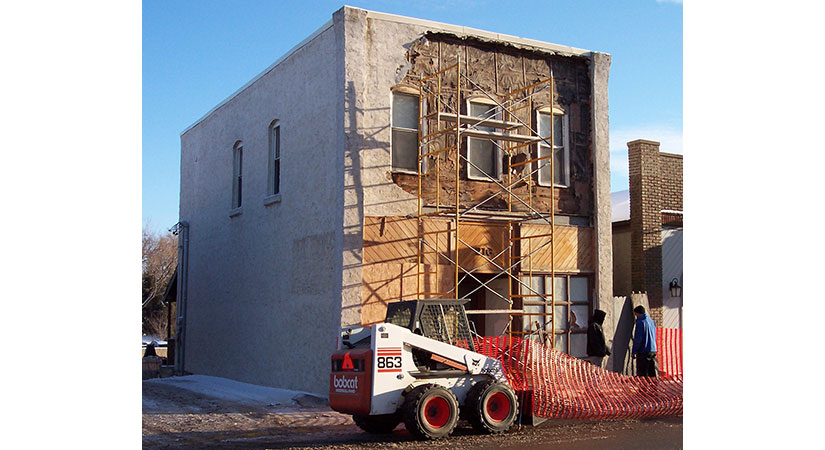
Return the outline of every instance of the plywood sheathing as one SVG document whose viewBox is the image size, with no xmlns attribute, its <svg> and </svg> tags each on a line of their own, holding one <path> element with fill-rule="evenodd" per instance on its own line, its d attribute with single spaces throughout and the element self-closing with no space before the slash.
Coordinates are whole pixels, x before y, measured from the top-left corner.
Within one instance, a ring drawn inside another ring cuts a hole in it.
<svg viewBox="0 0 825 450">
<path fill-rule="evenodd" d="M 366 325 L 383 321 L 386 315 L 387 304 L 395 301 L 416 299 L 419 288 L 417 278 L 417 230 L 418 222 L 416 218 L 394 217 L 372 217 L 368 216 L 364 218 L 362 284 L 362 296 L 361 323 Z M 447 264 L 436 264 L 437 256 L 430 254 L 423 257 L 421 271 L 426 272 L 439 271 L 437 286 L 435 274 L 422 275 L 420 290 L 427 292 L 447 292 L 454 284 L 454 266 Z M 449 255 L 450 244 L 447 233 L 427 235 L 427 241 Z M 424 231 L 444 229 L 450 225 L 450 221 L 433 219 L 424 222 Z"/>
<path fill-rule="evenodd" d="M 367 216 L 364 220 L 363 240 L 364 244 L 363 257 L 362 302 L 361 316 L 363 325 L 384 321 L 387 304 L 397 301 L 415 299 L 417 295 L 417 218 L 395 217 L 376 217 Z M 464 244 L 458 257 L 461 267 L 468 269 L 476 268 L 475 273 L 497 274 L 500 270 L 477 254 L 476 250 L 492 258 L 506 248 L 508 238 L 506 225 L 499 223 L 462 223 L 462 240 L 476 251 L 470 250 Z M 562 226 L 556 225 L 556 271 L 570 273 L 594 271 L 593 246 L 593 229 L 588 227 Z M 454 267 L 448 260 L 427 253 L 422 259 L 422 272 L 438 272 L 438 282 L 434 273 L 421 276 L 421 292 L 448 292 L 455 286 Z M 451 259 L 455 258 L 453 236 L 447 233 L 425 235 L 427 241 Z M 533 254 L 533 271 L 538 272 L 550 272 L 550 255 L 549 246 Z M 451 220 L 429 218 L 423 221 L 424 232 L 453 229 L 455 223 Z M 540 224 L 524 224 L 515 231 L 523 236 L 545 235 L 549 233 L 549 226 Z M 521 241 L 521 247 L 517 244 L 515 254 L 527 255 L 531 249 L 539 248 L 546 241 L 547 237 Z M 506 260 L 504 254 L 492 260 L 501 267 L 505 267 Z M 527 271 L 526 262 L 520 269 Z"/>
<path fill-rule="evenodd" d="M 594 270 L 593 228 L 585 227 L 557 226 L 556 231 L 555 258 L 555 270 L 562 273 L 589 272 Z M 539 237 L 521 241 L 521 255 L 525 256 L 531 253 L 531 249 L 540 249 L 533 253 L 532 266 L 534 272 L 549 272 L 551 268 L 551 252 L 549 244 L 541 249 L 542 244 L 548 243 L 549 237 Z M 550 226 L 538 224 L 526 224 L 521 226 L 521 237 L 548 235 Z"/>
<path fill-rule="evenodd" d="M 467 74 L 478 86 L 462 80 L 462 114 L 465 99 L 474 95 L 484 96 L 484 91 L 503 102 L 505 94 L 549 77 L 551 66 L 556 84 L 552 94 L 547 88 L 532 96 L 533 108 L 525 108 L 516 112 L 517 118 L 536 129 L 535 109 L 553 104 L 562 108 L 569 115 L 570 187 L 553 189 L 533 185 L 534 208 L 540 211 L 550 211 L 550 202 L 554 200 L 557 213 L 592 217 L 594 203 L 592 186 L 593 174 L 591 131 L 591 95 L 588 58 L 536 50 L 470 37 L 460 37 L 447 33 L 428 33 L 408 46 L 407 56 L 410 69 L 403 79 L 402 84 L 416 85 L 419 76 L 426 76 L 454 64 L 460 53 Z M 462 192 L 458 193 L 461 207 L 469 207 L 492 195 L 500 189 L 494 182 L 467 180 L 466 163 L 462 163 L 460 169 Z M 452 206 L 455 198 L 454 184 L 455 155 L 451 151 L 428 159 L 431 168 L 438 158 L 440 169 L 440 202 L 442 206 Z M 442 101 L 451 107 L 455 106 L 455 71 L 450 71 L 441 78 Z M 417 175 L 393 173 L 389 175 L 393 182 L 409 193 L 418 195 Z M 422 191 L 425 205 L 434 207 L 436 195 L 435 175 L 425 175 L 422 180 Z M 425 152 L 453 145 L 455 138 L 452 132 L 431 141 Z M 480 208 L 489 210 L 506 210 L 506 194 L 501 194 Z M 536 146 L 528 146 L 514 152 L 514 161 L 535 157 Z M 515 188 L 515 193 L 522 198 L 528 198 L 526 182 Z M 518 177 L 531 170 L 524 166 L 512 170 Z M 434 119 L 427 122 L 427 129 L 433 132 L 438 124 Z M 517 202 L 512 206 L 515 211 L 526 211 L 527 207 Z M 520 127 L 512 132 L 530 135 L 528 127 Z M 427 105 L 428 111 L 436 110 L 436 101 L 430 100 Z M 526 91 L 513 97 L 520 100 L 532 92 Z M 461 154 L 466 156 L 466 144 L 462 143 Z M 453 112 L 450 108 L 442 106 L 442 111 Z M 501 167 L 508 166 L 506 156 Z"/>
</svg>

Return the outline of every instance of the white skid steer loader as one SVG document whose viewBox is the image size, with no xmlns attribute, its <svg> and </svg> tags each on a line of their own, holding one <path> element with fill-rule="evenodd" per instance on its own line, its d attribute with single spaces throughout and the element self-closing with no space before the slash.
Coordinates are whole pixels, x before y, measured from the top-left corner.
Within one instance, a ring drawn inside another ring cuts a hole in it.
<svg viewBox="0 0 825 450">
<path fill-rule="evenodd" d="M 499 360 L 476 353 L 464 307 L 467 300 L 440 300 L 428 299 L 393 303 L 388 306 L 386 321 L 367 328 L 354 327 L 343 329 L 338 349 L 332 356 L 332 371 L 330 377 L 330 404 L 332 409 L 352 415 L 355 423 L 369 433 L 390 433 L 401 421 L 413 436 L 420 439 L 435 439 L 451 435 L 461 417 L 467 419 L 477 431 L 488 433 L 500 433 L 509 429 L 520 414 L 517 393 L 508 384 Z"/>
</svg>

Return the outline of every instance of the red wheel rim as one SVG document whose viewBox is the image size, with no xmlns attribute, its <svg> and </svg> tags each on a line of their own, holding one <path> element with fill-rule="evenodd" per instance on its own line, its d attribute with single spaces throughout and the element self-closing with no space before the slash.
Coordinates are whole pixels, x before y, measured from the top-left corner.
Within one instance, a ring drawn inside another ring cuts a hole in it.
<svg viewBox="0 0 825 450">
<path fill-rule="evenodd" d="M 428 425 L 433 428 L 440 428 L 446 425 L 449 420 L 451 415 L 449 405 L 446 399 L 442 397 L 433 397 L 433 398 L 428 399 L 424 407 L 424 417 Z"/>
<path fill-rule="evenodd" d="M 502 422 L 510 415 L 511 405 L 508 397 L 503 392 L 497 392 L 488 397 L 486 405 L 486 411 L 491 420 L 497 422 Z"/>
</svg>

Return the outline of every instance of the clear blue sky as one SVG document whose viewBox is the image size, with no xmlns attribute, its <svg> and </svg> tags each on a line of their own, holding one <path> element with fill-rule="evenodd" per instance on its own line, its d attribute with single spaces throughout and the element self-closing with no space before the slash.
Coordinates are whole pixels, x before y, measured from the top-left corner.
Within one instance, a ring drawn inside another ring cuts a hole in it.
<svg viewBox="0 0 825 450">
<path fill-rule="evenodd" d="M 143 0 L 142 69 L 142 221 L 157 231 L 168 228 L 178 220 L 180 133 L 331 18 L 332 13 L 345 4 L 337 1 L 191 1 Z M 649 0 L 618 2 L 586 0 L 570 1 L 463 1 L 451 0 L 363 1 L 351 0 L 346 4 L 372 10 L 470 27 L 608 53 L 612 55 L 609 89 L 611 148 L 611 191 L 627 189 L 626 141 L 640 138 L 661 140 L 663 151 L 682 153 L 682 2 Z"/>
</svg>

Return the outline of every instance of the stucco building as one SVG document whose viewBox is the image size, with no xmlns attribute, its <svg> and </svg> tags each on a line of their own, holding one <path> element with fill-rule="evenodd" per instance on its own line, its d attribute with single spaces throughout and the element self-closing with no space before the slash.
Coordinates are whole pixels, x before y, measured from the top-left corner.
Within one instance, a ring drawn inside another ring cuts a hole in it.
<svg viewBox="0 0 825 450">
<path fill-rule="evenodd" d="M 252 383 L 323 393 L 328 390 L 329 358 L 341 326 L 371 324 L 382 319 L 388 302 L 425 296 L 458 296 L 470 299 L 469 309 L 489 312 L 470 316 L 479 334 L 522 333 L 536 326 L 551 330 L 556 347 L 577 356 L 584 352 L 586 322 L 595 307 L 607 310 L 608 339 L 611 334 L 613 289 L 609 173 L 607 88 L 610 58 L 607 54 L 344 6 L 322 27 L 181 134 L 181 265 L 178 279 L 180 368 L 188 372 L 226 377 Z M 488 313 L 507 308 L 536 315 Z"/>
</svg>

